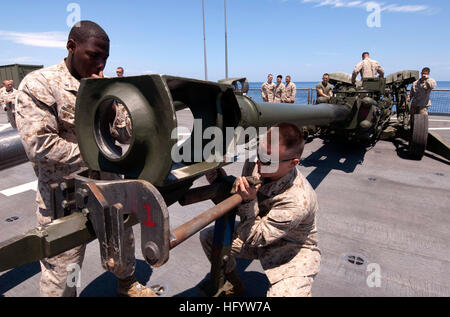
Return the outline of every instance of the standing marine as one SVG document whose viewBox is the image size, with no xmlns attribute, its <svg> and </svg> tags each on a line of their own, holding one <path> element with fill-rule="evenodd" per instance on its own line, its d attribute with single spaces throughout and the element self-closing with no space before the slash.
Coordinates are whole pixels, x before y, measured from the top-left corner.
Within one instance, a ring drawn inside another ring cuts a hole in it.
<svg viewBox="0 0 450 317">
<path fill-rule="evenodd" d="M 291 80 L 291 76 L 289 75 L 286 76 L 285 95 L 285 99 L 282 101 L 285 103 L 295 103 L 296 93 L 296 86 Z"/>
<path fill-rule="evenodd" d="M 273 83 L 273 76 L 272 74 L 268 74 L 267 81 L 262 85 L 261 92 L 261 96 L 264 102 L 274 102 L 275 89 L 276 87 L 275 83 Z"/>
<path fill-rule="evenodd" d="M 377 73 L 381 78 L 384 77 L 384 70 L 379 64 L 377 61 L 370 59 L 370 55 L 369 52 L 364 52 L 362 55 L 362 61 L 356 65 L 352 74 L 352 83 L 354 84 L 356 83 L 356 79 L 359 73 L 361 76 L 361 80 L 365 78 L 373 78 L 377 76 Z"/>
<path fill-rule="evenodd" d="M 282 82 L 282 75 L 278 75 L 277 78 L 277 83 L 275 89 L 274 102 L 277 103 L 281 103 L 285 100 L 286 96 L 286 88 L 284 84 Z"/>
<path fill-rule="evenodd" d="M 417 81 L 413 83 L 411 89 L 410 94 L 408 99 L 411 101 L 411 115 L 418 114 L 424 114 L 428 115 L 428 108 L 432 105 L 430 100 L 430 96 L 431 92 L 437 85 L 436 81 L 430 77 L 430 68 L 426 67 L 421 70 L 421 78 Z"/>
<path fill-rule="evenodd" d="M 37 200 L 38 207 L 36 212 L 39 225 L 43 226 L 52 223 L 55 219 L 55 212 L 51 207 L 51 184 L 63 182 L 63 178 L 86 166 L 82 159 L 75 132 L 75 108 L 76 100 L 81 78 L 101 78 L 109 55 L 110 39 L 100 26 L 90 21 L 80 21 L 70 32 L 67 44 L 68 56 L 57 65 L 35 71 L 27 75 L 20 85 L 17 106 L 17 124 L 21 139 L 28 157 L 32 164 L 38 179 Z M 76 287 L 68 285 L 67 280 L 70 267 L 77 265 L 81 268 L 85 253 L 86 245 L 82 245 L 54 257 L 44 259 L 40 262 L 41 266 L 40 294 L 45 297 L 67 297 L 76 296 Z M 125 231 L 124 246 L 127 258 L 123 267 L 117 265 L 112 271 L 118 279 L 118 292 L 119 296 L 140 297 L 155 296 L 154 292 L 137 282 L 134 275 L 136 263 L 133 230 L 130 228 Z M 119 129 L 112 114 L 110 124 L 111 129 Z M 117 110 L 112 106 L 111 111 Z"/>
<path fill-rule="evenodd" d="M 0 105 L 3 109 L 3 110 L 7 112 L 8 120 L 13 128 L 18 128 L 16 127 L 15 116 L 15 105 L 17 93 L 17 91 L 14 87 L 14 81 L 12 80 L 4 80 L 2 84 L 3 84 L 3 86 L 0 90 Z"/>
</svg>

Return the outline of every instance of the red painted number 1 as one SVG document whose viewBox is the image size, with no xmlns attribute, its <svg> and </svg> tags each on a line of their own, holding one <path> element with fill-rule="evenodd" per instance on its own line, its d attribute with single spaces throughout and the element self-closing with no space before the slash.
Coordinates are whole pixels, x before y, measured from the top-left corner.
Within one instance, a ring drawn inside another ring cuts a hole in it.
<svg viewBox="0 0 450 317">
<path fill-rule="evenodd" d="M 146 204 L 144 207 L 147 211 L 147 219 L 144 223 L 145 226 L 154 227 L 155 225 L 156 224 L 152 221 L 151 220 L 151 211 L 150 204 Z"/>
</svg>

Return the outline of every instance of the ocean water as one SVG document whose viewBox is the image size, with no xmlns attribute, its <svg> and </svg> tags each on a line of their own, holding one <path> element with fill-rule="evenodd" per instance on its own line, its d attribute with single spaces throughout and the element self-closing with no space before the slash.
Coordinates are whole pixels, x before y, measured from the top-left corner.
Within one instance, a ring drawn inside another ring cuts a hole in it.
<svg viewBox="0 0 450 317">
<path fill-rule="evenodd" d="M 437 81 L 437 85 L 436 89 L 450 89 L 450 81 Z"/>
<path fill-rule="evenodd" d="M 319 80 L 316 82 L 293 82 L 296 84 L 297 88 L 315 88 L 318 83 L 321 81 Z M 436 89 L 450 89 L 450 81 L 437 81 L 437 85 Z M 261 87 L 264 82 L 249 82 L 250 89 L 251 88 L 256 89 L 261 88 Z"/>
<path fill-rule="evenodd" d="M 430 98 L 433 105 L 429 108 L 429 113 L 442 114 L 450 114 L 450 91 L 433 91 Z M 263 102 L 259 90 L 264 82 L 249 82 L 249 87 L 252 89 L 258 89 L 258 90 L 249 91 L 248 95 L 257 102 Z M 297 91 L 296 99 L 295 103 L 300 104 L 307 104 L 308 100 L 308 90 L 303 91 Z M 297 89 L 306 88 L 315 88 L 319 81 L 315 82 L 295 82 Z M 450 89 L 450 81 L 437 81 L 437 85 L 436 89 Z M 312 90 L 314 100 L 316 96 L 315 90 Z"/>
</svg>

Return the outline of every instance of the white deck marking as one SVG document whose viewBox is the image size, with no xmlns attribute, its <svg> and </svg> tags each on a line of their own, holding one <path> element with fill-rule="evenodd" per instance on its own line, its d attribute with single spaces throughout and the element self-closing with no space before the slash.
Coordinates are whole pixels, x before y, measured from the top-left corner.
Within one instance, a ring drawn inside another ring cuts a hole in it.
<svg viewBox="0 0 450 317">
<path fill-rule="evenodd" d="M 450 130 L 450 127 L 445 127 L 443 128 L 429 128 L 429 130 Z"/>
<path fill-rule="evenodd" d="M 8 124 L 0 124 L 0 132 L 8 129 L 12 127 L 11 126 L 8 122 Z"/>
<path fill-rule="evenodd" d="M 3 190 L 4 191 L 0 191 L 0 194 L 10 197 L 26 191 L 32 190 L 36 191 L 37 189 L 37 185 L 38 181 L 37 180 L 32 182 L 21 185 Z"/>
</svg>

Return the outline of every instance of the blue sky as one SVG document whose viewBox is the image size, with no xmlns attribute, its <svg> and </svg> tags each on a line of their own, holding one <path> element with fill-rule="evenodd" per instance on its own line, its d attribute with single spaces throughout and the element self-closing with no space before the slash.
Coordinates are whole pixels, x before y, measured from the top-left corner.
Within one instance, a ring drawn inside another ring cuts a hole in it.
<svg viewBox="0 0 450 317">
<path fill-rule="evenodd" d="M 294 81 L 319 81 L 324 72 L 350 72 L 366 50 L 390 73 L 405 69 L 419 69 L 425 66 L 431 67 L 433 77 L 439 80 L 450 80 L 450 0 L 385 0 L 381 1 L 351 0 L 227 0 L 229 73 L 230 77 L 246 76 L 251 81 L 265 81 L 267 73 L 292 75 Z M 64 45 L 70 28 L 67 24 L 67 6 L 71 3 L 77 3 L 81 10 L 81 18 L 97 22 L 106 30 L 111 39 L 111 54 L 105 71 L 106 75 L 112 76 L 117 66 L 123 66 L 127 75 L 158 73 L 204 79 L 202 0 L 169 0 L 163 1 L 67 0 L 15 0 L 1 3 L 0 46 L 0 65 L 15 63 L 53 65 L 66 56 Z M 225 77 L 224 36 L 224 0 L 205 0 L 208 71 L 209 80 L 217 80 Z M 380 9 L 380 27 L 369 27 L 367 20 L 374 11 L 367 11 L 368 2 L 377 3 Z"/>
</svg>

